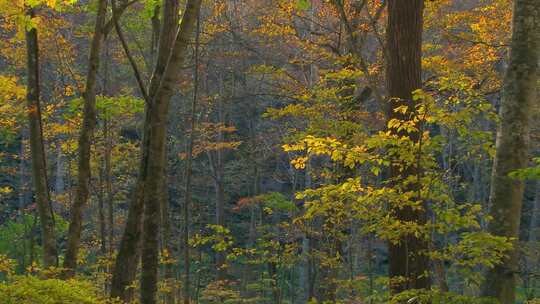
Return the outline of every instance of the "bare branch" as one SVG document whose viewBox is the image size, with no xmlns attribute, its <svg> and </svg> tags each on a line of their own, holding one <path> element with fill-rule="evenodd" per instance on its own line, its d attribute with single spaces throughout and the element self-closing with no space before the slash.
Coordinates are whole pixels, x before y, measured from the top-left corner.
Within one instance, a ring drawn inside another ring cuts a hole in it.
<svg viewBox="0 0 540 304">
<path fill-rule="evenodd" d="M 123 48 L 125 54 L 132 68 L 138 85 L 142 95 L 146 103 L 150 103 L 147 91 L 144 84 L 141 74 L 136 62 L 133 57 L 129 49 L 129 47 L 124 36 L 118 19 L 119 19 L 118 10 L 116 4 L 116 0 L 112 0 L 112 8 L 113 13 L 112 20 L 118 37 L 120 41 Z M 133 3 L 134 1 L 130 2 Z"/>
</svg>

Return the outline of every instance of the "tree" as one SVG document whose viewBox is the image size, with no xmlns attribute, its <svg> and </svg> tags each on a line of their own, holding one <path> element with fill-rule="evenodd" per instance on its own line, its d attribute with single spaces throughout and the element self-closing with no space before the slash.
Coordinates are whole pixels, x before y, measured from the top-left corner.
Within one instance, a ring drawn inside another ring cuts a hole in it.
<svg viewBox="0 0 540 304">
<path fill-rule="evenodd" d="M 115 298 L 117 297 L 127 302 L 132 296 L 132 292 L 127 288 L 132 284 L 135 279 L 141 253 L 140 247 L 142 228 L 142 219 L 144 207 L 144 183 L 146 172 L 145 163 L 141 161 L 139 169 L 139 173 L 129 207 L 127 220 L 115 263 L 111 285 L 111 297 Z M 143 161 L 147 158 L 148 149 L 147 142 L 149 139 L 149 122 L 152 109 L 150 105 L 150 97 L 156 91 L 166 67 L 174 37 L 178 27 L 178 12 L 179 6 L 178 1 L 163 0 L 163 17 L 161 29 L 159 35 L 159 47 L 153 74 L 150 82 L 148 96 L 145 109 L 145 122 L 144 131 L 141 148 L 141 157 Z"/>
<path fill-rule="evenodd" d="M 190 248 L 189 239 L 190 209 L 192 202 L 192 185 L 193 167 L 192 165 L 194 156 L 193 153 L 196 135 L 196 114 L 199 95 L 199 63 L 200 41 L 200 11 L 197 17 L 194 62 L 195 60 L 194 75 L 194 83 L 193 98 L 191 104 L 189 123 L 190 127 L 190 132 L 187 147 L 186 163 L 184 176 L 185 180 L 185 189 L 183 209 L 183 242 L 184 282 L 183 280 L 184 288 L 183 290 L 184 294 L 184 304 L 189 304 L 190 300 Z"/>
<path fill-rule="evenodd" d="M 143 221 L 142 260 L 141 287 L 141 302 L 145 304 L 150 303 L 156 303 L 156 297 L 158 276 L 159 240 L 160 199 L 163 199 L 159 192 L 162 188 L 165 169 L 165 157 L 167 122 L 169 104 L 180 77 L 180 67 L 184 60 L 190 37 L 193 31 L 201 4 L 201 0 L 192 0 L 187 2 L 184 14 L 177 31 L 175 8 L 179 4 L 174 0 L 166 0 L 164 4 L 164 12 L 171 15 L 171 18 L 163 22 L 160 35 L 160 44 L 158 54 L 158 59 L 150 85 L 146 111 L 142 150 L 142 154 L 135 198 L 132 202 L 139 214 L 129 215 L 133 219 L 131 224 L 137 235 L 129 235 L 131 231 L 127 229 L 123 234 L 128 235 L 129 239 L 123 237 L 121 246 L 128 246 L 136 250 L 137 244 L 140 238 L 140 232 L 136 230 L 142 217 Z M 132 253 L 127 253 L 124 250 L 123 255 L 130 255 L 132 264 L 126 264 L 126 260 L 120 260 L 120 252 L 117 259 L 115 273 L 117 280 L 113 279 L 113 289 L 110 295 L 122 294 L 127 286 L 131 281 L 124 274 L 117 272 L 133 267 L 137 260 Z M 170 41 L 174 41 L 171 48 L 166 47 L 171 45 Z M 123 280 L 118 280 L 121 276 Z"/>
<path fill-rule="evenodd" d="M 500 124 L 497 133 L 495 158 L 492 170 L 492 179 L 490 197 L 491 208 L 490 213 L 493 218 L 489 225 L 489 230 L 492 234 L 514 238 L 518 238 L 524 188 L 524 181 L 509 176 L 512 172 L 527 167 L 531 113 L 533 104 L 537 101 L 538 90 L 540 51 L 540 1 L 536 0 L 514 0 L 513 29 L 509 65 L 505 74 L 500 112 Z M 503 262 L 492 269 L 488 271 L 483 289 L 483 295 L 496 297 L 502 304 L 514 303 L 518 272 L 518 248 L 514 248 Z"/>
<path fill-rule="evenodd" d="M 91 302 L 154 303 L 408 303 L 496 303 L 480 296 L 485 272 L 499 263 L 513 245 L 508 236 L 489 233 L 488 203 L 499 108 L 511 36 L 512 0 L 449 0 L 427 1 L 403 0 L 218 0 L 201 2 L 191 37 L 184 16 L 187 0 L 0 0 L 0 215 L 0 288 L 9 289 L 25 278 L 39 285 L 58 272 L 57 286 L 80 282 L 96 287 L 83 295 Z M 41 262 L 43 254 L 39 210 L 30 185 L 31 156 L 25 96 L 27 78 L 25 32 L 35 27 L 39 34 L 41 135 L 52 207 L 56 240 L 66 253 L 66 269 L 45 268 Z M 534 206 L 532 181 L 526 181 L 521 216 L 519 274 L 515 299 L 538 297 L 540 278 L 536 265 L 540 244 L 532 233 L 540 199 Z M 532 111 L 529 153 L 539 156 L 538 113 L 536 104 Z M 539 166 L 510 172 L 512 177 L 530 179 L 540 173 Z M 107 6 L 101 32 L 96 27 L 101 3 Z M 89 57 L 101 60 L 99 71 L 90 72 Z M 103 35 L 100 53 L 92 47 L 98 35 Z M 88 96 L 92 76 L 96 95 Z M 49 292 L 40 289 L 40 298 L 55 296 Z M 26 16 L 29 7 L 35 9 L 35 17 Z"/>
<path fill-rule="evenodd" d="M 165 154 L 168 111 L 170 102 L 181 76 L 180 69 L 183 63 L 190 40 L 201 5 L 201 0 L 191 0 L 187 2 L 185 11 L 180 24 L 178 33 L 174 41 L 170 56 L 156 91 L 151 95 L 150 112 L 149 120 L 145 121 L 145 128 L 148 124 L 149 132 L 147 147 L 147 157 L 141 160 L 141 166 L 146 168 L 146 175 L 144 181 L 144 201 L 143 234 L 141 286 L 141 303 L 146 304 L 156 303 L 156 296 L 158 279 L 159 246 L 158 242 L 160 211 L 160 190 L 163 183 L 166 161 Z"/>
<path fill-rule="evenodd" d="M 387 86 L 390 103 L 387 113 L 387 119 L 408 120 L 408 114 L 395 110 L 404 106 L 414 109 L 413 92 L 422 88 L 422 71 L 421 67 L 422 49 L 423 15 L 424 0 L 414 0 L 408 1 L 392 0 L 388 2 L 387 47 L 387 57 L 386 68 Z M 426 289 L 430 288 L 428 249 L 428 243 L 423 236 L 405 234 L 397 243 L 389 242 L 389 273 L 391 290 L 395 293 L 410 289 Z M 427 212 L 425 204 L 416 209 L 411 206 L 394 206 L 390 212 L 400 221 L 416 223 L 422 225 L 427 224 Z M 406 180 L 413 176 L 419 175 L 421 168 L 412 164 L 405 164 L 404 169 L 394 165 L 390 169 L 390 179 L 397 179 Z M 390 128 L 392 134 L 409 137 L 415 143 L 419 141 L 421 137 L 420 127 L 411 132 Z M 408 186 L 410 191 L 414 191 L 421 186 L 414 182 Z M 412 199 L 421 200 L 419 195 Z"/>
<path fill-rule="evenodd" d="M 83 121 L 79 137 L 78 148 L 78 154 L 79 158 L 78 167 L 77 186 L 75 194 L 75 199 L 70 210 L 71 219 L 69 228 L 67 246 L 65 258 L 63 266 L 68 270 L 68 275 L 72 276 L 77 265 L 77 258 L 79 247 L 82 225 L 82 216 L 83 208 L 87 201 L 89 196 L 89 186 L 91 174 L 90 163 L 90 157 L 93 135 L 96 123 L 96 83 L 100 60 L 101 47 L 103 40 L 106 21 L 107 8 L 108 0 L 99 0 L 94 33 L 91 44 L 85 91 L 83 95 L 84 104 Z"/>
<path fill-rule="evenodd" d="M 32 177 L 34 185 L 41 226 L 43 247 L 43 266 L 48 267 L 58 265 L 57 252 L 57 246 L 54 228 L 54 212 L 52 208 L 47 178 L 47 171 L 45 149 L 44 145 L 40 98 L 40 77 L 39 56 L 38 33 L 35 25 L 30 25 L 26 31 L 27 61 L 28 82 L 27 83 L 27 110 L 30 134 L 30 145 L 32 164 Z M 30 8 L 27 14 L 31 18 L 35 18 L 34 9 Z"/>
</svg>

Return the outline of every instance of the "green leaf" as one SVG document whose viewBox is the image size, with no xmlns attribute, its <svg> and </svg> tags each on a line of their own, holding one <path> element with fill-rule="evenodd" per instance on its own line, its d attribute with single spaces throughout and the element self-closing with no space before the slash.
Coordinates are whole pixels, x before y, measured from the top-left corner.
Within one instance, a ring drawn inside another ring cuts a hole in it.
<svg viewBox="0 0 540 304">
<path fill-rule="evenodd" d="M 309 0 L 297 0 L 296 4 L 296 8 L 299 10 L 307 10 L 311 8 L 311 1 Z"/>
</svg>

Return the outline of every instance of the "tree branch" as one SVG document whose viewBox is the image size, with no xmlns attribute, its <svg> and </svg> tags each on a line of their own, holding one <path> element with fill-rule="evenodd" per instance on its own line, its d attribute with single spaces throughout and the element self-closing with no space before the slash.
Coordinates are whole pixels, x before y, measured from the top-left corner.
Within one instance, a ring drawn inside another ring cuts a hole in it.
<svg viewBox="0 0 540 304">
<path fill-rule="evenodd" d="M 112 6 L 113 15 L 112 20 L 118 37 L 120 41 L 123 48 L 125 54 L 132 68 L 139 88 L 144 99 L 146 103 L 150 103 L 147 91 L 144 84 L 141 74 L 136 62 L 133 57 L 129 49 L 129 47 L 124 36 L 118 19 L 119 19 L 118 11 L 116 4 L 116 0 L 111 0 Z M 129 3 L 135 2 L 134 0 Z"/>
</svg>

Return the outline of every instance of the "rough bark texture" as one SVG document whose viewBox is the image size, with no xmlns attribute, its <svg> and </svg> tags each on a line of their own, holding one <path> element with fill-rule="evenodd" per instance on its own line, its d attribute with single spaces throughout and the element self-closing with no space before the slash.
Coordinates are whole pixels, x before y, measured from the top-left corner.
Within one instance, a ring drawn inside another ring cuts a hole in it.
<svg viewBox="0 0 540 304">
<path fill-rule="evenodd" d="M 35 27 L 26 31 L 27 61 L 28 80 L 27 87 L 27 111 L 29 126 L 29 133 L 32 168 L 32 177 L 41 226 L 43 249 L 43 266 L 48 267 L 58 265 L 57 254 L 57 247 L 54 229 L 54 216 L 51 203 L 47 180 L 46 159 L 43 137 L 40 102 L 39 52 L 38 41 L 38 35 Z M 32 18 L 34 14 L 31 9 L 27 14 Z"/>
<path fill-rule="evenodd" d="M 158 277 L 159 247 L 159 233 L 160 205 L 159 201 L 161 197 L 160 193 L 165 165 L 165 158 L 167 123 L 168 112 L 170 101 L 179 82 L 181 75 L 180 71 L 186 55 L 190 37 L 193 32 L 201 3 L 201 0 L 192 0 L 187 2 L 186 7 L 172 51 L 159 85 L 157 89 L 151 98 L 151 114 L 149 124 L 148 156 L 145 164 L 147 176 L 144 182 L 144 204 L 142 262 L 141 285 L 141 304 L 156 304 L 156 297 Z"/>
<path fill-rule="evenodd" d="M 84 105 L 83 122 L 79 137 L 78 148 L 78 156 L 79 154 L 77 185 L 74 202 L 70 210 L 70 222 L 68 234 L 67 247 L 63 266 L 68 270 L 67 275 L 73 275 L 76 267 L 82 227 L 82 217 L 83 209 L 89 197 L 89 185 L 91 176 L 90 161 L 92 140 L 96 122 L 96 84 L 97 74 L 99 67 L 101 46 L 103 42 L 103 30 L 106 19 L 108 0 L 99 0 L 94 33 L 91 44 L 85 91 L 83 95 Z"/>
<path fill-rule="evenodd" d="M 412 96 L 413 91 L 421 88 L 421 60 L 422 54 L 421 50 L 423 26 L 423 0 L 389 0 L 388 5 L 387 46 L 387 84 L 389 97 L 391 100 L 387 115 L 389 119 L 409 119 L 400 113 L 396 113 L 394 109 L 402 105 L 406 105 L 410 108 L 414 107 Z M 421 289 L 430 287 L 429 269 L 429 261 L 425 253 L 428 249 L 428 242 L 421 237 L 417 237 L 413 235 L 405 235 L 398 244 L 389 243 L 389 275 L 391 282 L 391 292 L 396 293 L 410 289 Z M 421 225 L 427 223 L 427 215 L 426 210 L 414 210 L 410 207 L 403 207 L 393 206 L 392 214 L 399 220 L 416 222 Z M 409 176 L 419 175 L 420 171 L 416 166 L 410 164 L 401 172 L 392 167 L 389 177 L 394 178 L 405 179 Z M 403 136 L 409 136 L 414 142 L 419 140 L 419 132 L 402 134 L 394 129 L 389 130 Z M 405 191 L 414 191 L 420 185 L 412 185 Z"/>
<path fill-rule="evenodd" d="M 125 288 L 134 281 L 139 254 L 139 245 L 141 238 L 141 219 L 144 219 L 143 225 L 144 237 L 142 244 L 141 303 L 156 303 L 157 280 L 158 274 L 160 207 L 160 192 L 165 164 L 166 133 L 168 106 L 180 76 L 180 70 L 194 25 L 196 17 L 200 8 L 200 0 L 188 1 L 183 19 L 177 35 L 178 0 L 164 0 L 164 18 L 159 40 L 160 40 L 157 61 L 149 88 L 149 103 L 147 103 L 143 136 L 142 155 L 139 174 L 134 196 L 130 206 L 126 226 L 116 261 L 112 284 L 111 296 L 127 300 L 130 293 Z"/>
<path fill-rule="evenodd" d="M 144 184 L 147 174 L 147 169 L 146 164 L 148 156 L 150 129 L 149 121 L 151 116 L 152 108 L 147 101 L 145 112 L 145 124 L 141 149 L 141 162 L 137 181 L 128 212 L 128 217 L 122 237 L 113 272 L 111 292 L 111 297 L 115 298 L 117 297 L 125 301 L 129 301 L 132 295 L 132 291 L 126 288 L 132 284 L 135 279 L 140 256 L 140 246 L 142 230 L 142 219 L 144 207 Z M 163 0 L 163 19 L 161 31 L 159 38 L 159 46 L 156 63 L 148 91 L 148 96 L 153 96 L 157 90 L 163 74 L 164 73 L 178 26 L 178 10 L 179 6 L 177 0 Z"/>
<path fill-rule="evenodd" d="M 505 75 L 500 114 L 501 119 L 496 141 L 496 154 L 493 166 L 490 199 L 490 213 L 493 219 L 488 228 L 490 232 L 496 235 L 517 238 L 519 231 L 524 185 L 523 181 L 513 179 L 508 175 L 513 171 L 527 167 L 528 163 L 529 127 L 533 103 L 537 101 L 540 52 L 540 0 L 514 0 L 513 31 L 509 65 Z M 483 295 L 497 298 L 501 304 L 507 304 L 514 303 L 516 283 L 518 276 L 518 250 L 513 250 L 501 264 L 488 271 L 483 289 Z"/>
</svg>

